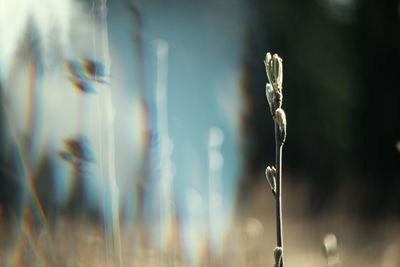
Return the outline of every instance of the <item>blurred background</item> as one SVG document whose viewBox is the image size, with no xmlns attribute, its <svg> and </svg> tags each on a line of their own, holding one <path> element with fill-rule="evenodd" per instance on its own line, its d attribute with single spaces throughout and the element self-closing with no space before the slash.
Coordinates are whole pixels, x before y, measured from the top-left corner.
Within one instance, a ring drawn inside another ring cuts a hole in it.
<svg viewBox="0 0 400 267">
<path fill-rule="evenodd" d="M 400 157 L 399 94 L 397 82 L 400 38 L 400 2 L 363 0 L 311 0 L 298 2 L 285 0 L 202 0 L 62 0 L 20 1 L 0 0 L 0 18 L 0 266 L 273 266 L 272 250 L 275 246 L 275 202 L 265 178 L 265 167 L 274 165 L 274 130 L 265 95 L 266 74 L 263 61 L 267 52 L 278 53 L 283 59 L 283 107 L 286 111 L 288 136 L 283 149 L 283 223 L 286 266 L 329 266 L 323 250 L 323 238 L 328 232 L 336 235 L 341 266 L 400 266 Z"/>
</svg>

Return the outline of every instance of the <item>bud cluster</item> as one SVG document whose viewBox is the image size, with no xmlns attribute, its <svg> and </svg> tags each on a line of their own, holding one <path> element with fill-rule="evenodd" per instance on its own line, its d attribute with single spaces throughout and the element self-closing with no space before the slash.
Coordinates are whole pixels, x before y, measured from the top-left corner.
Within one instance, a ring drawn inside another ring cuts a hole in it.
<svg viewBox="0 0 400 267">
<path fill-rule="evenodd" d="M 282 59 L 276 53 L 271 57 L 271 53 L 267 53 L 264 63 L 266 68 L 266 73 L 269 81 L 266 85 L 266 95 L 269 105 L 271 114 L 273 118 L 277 124 L 279 128 L 280 136 L 282 144 L 283 144 L 286 138 L 286 118 L 285 113 L 283 109 L 281 109 L 283 97 L 282 90 L 283 74 L 283 70 Z"/>
</svg>

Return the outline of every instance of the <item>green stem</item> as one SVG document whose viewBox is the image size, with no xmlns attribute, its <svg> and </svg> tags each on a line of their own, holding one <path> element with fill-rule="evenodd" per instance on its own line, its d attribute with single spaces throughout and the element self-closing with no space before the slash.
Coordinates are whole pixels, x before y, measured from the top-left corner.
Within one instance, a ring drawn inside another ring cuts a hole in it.
<svg viewBox="0 0 400 267">
<path fill-rule="evenodd" d="M 276 224 L 277 242 L 277 246 L 283 248 L 283 242 L 282 219 L 282 203 L 281 199 L 282 185 L 282 175 L 281 177 L 282 169 L 282 151 L 283 143 L 280 136 L 279 128 L 276 122 L 274 122 L 275 129 L 275 133 L 276 163 L 276 171 L 277 169 L 276 178 L 276 192 L 275 196 L 276 206 Z M 283 267 L 283 256 L 282 254 L 281 267 Z"/>
</svg>

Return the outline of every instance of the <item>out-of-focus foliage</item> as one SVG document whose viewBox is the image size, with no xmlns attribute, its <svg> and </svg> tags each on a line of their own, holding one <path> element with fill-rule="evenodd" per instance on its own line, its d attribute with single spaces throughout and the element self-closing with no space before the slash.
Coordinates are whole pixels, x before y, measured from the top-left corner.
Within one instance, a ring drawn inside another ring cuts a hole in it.
<svg viewBox="0 0 400 267">
<path fill-rule="evenodd" d="M 244 87 L 249 93 L 248 101 L 252 103 L 253 109 L 247 113 L 247 124 L 244 129 L 248 141 L 245 147 L 248 155 L 247 167 L 250 172 L 259 175 L 266 162 L 271 160 L 274 152 L 267 149 L 273 138 L 269 136 L 267 106 L 263 93 L 265 78 L 261 66 L 266 51 L 278 52 L 284 59 L 285 80 L 283 85 L 285 108 L 289 120 L 287 150 L 284 161 L 294 175 L 292 182 L 307 180 L 312 188 L 310 198 L 310 208 L 314 211 L 321 211 L 335 194 L 344 190 L 355 194 L 363 200 L 372 199 L 357 207 L 373 214 L 384 211 L 381 206 L 383 200 L 388 211 L 399 210 L 399 201 L 394 190 L 399 184 L 398 178 L 400 173 L 399 154 L 395 145 L 400 136 L 399 122 L 397 71 L 396 63 L 399 59 L 399 17 L 397 1 L 304 1 L 272 0 L 270 1 L 252 1 L 258 20 L 249 27 L 248 47 L 244 61 L 245 65 Z"/>
</svg>

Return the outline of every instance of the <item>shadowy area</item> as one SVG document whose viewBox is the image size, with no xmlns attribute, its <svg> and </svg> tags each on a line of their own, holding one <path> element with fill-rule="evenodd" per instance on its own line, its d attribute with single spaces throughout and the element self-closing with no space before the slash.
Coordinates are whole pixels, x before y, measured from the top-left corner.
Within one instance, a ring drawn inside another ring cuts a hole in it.
<svg viewBox="0 0 400 267">
<path fill-rule="evenodd" d="M 397 78 L 399 54 L 399 17 L 397 1 L 348 1 L 346 5 L 340 1 L 273 1 L 251 1 L 258 16 L 248 30 L 247 48 L 244 55 L 244 68 L 243 91 L 250 108 L 245 115 L 244 130 L 247 172 L 253 177 L 265 178 L 263 174 L 266 165 L 274 162 L 273 124 L 268 113 L 265 89 L 266 78 L 263 61 L 266 52 L 278 53 L 284 60 L 283 107 L 286 111 L 288 123 L 288 135 L 284 150 L 284 169 L 296 174 L 291 182 L 297 183 L 303 181 L 312 187 L 309 197 L 309 210 L 312 214 L 321 212 L 332 204 L 332 198 L 337 197 L 339 192 L 344 190 L 353 197 L 349 205 L 355 208 L 361 216 L 373 217 L 400 214 L 400 199 L 396 191 L 399 185 L 400 155 L 396 145 L 400 138 Z"/>
</svg>

